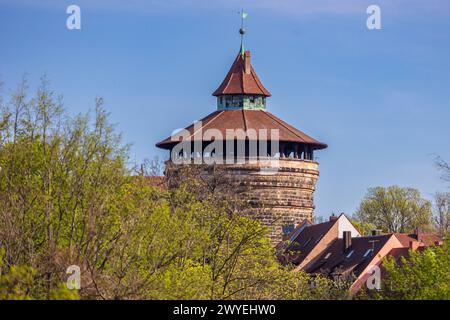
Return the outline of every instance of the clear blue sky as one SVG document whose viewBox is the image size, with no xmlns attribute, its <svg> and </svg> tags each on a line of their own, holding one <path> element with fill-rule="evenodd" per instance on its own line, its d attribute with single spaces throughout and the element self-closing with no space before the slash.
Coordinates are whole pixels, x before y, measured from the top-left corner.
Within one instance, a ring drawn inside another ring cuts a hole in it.
<svg viewBox="0 0 450 320">
<path fill-rule="evenodd" d="M 252 51 L 252 62 L 264 84 L 273 95 L 268 101 L 268 110 L 319 140 L 327 143 L 330 147 L 318 153 L 321 171 L 316 193 L 316 215 L 328 216 L 332 211 L 352 214 L 369 186 L 399 185 L 418 188 L 428 199 L 435 191 L 447 189 L 433 164 L 433 152 L 450 161 L 450 2 L 433 0 L 338 0 L 257 0 L 250 1 L 222 0 L 100 1 L 0 0 L 0 79 L 5 82 L 4 92 L 14 88 L 24 73 L 28 73 L 31 84 L 35 85 L 42 74 L 47 74 L 55 91 L 64 95 L 65 104 L 71 113 L 86 112 L 92 108 L 95 96 L 103 96 L 113 121 L 127 142 L 132 143 L 132 160 L 166 156 L 164 152 L 156 149 L 154 144 L 174 130 L 189 124 L 214 110 L 216 100 L 210 95 L 224 77 L 239 48 L 239 10 L 243 7 L 248 10 L 246 48 Z M 366 8 L 370 3 L 381 6 L 382 30 L 369 31 L 366 27 Z M 70 3 L 81 6 L 82 30 L 66 30 L 66 8 Z"/>
</svg>

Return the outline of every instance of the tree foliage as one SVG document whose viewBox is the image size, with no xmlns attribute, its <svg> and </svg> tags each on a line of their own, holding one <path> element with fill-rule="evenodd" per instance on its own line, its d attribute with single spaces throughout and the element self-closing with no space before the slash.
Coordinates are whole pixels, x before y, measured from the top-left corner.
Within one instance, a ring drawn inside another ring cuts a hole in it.
<svg viewBox="0 0 450 320">
<path fill-rule="evenodd" d="M 369 188 L 368 192 L 360 204 L 355 216 L 361 223 L 369 223 L 381 228 L 386 232 L 412 232 L 415 228 L 420 227 L 425 228 L 429 226 L 431 221 L 431 202 L 423 198 L 418 190 L 411 188 L 404 188 L 397 186 L 391 186 L 386 188 L 382 187 Z"/>
<path fill-rule="evenodd" d="M 436 246 L 428 248 L 423 251 L 410 251 L 408 257 L 401 257 L 399 261 L 391 257 L 382 264 L 386 271 L 386 278 L 383 282 L 382 290 L 376 297 L 386 299 L 443 299 L 450 300 L 450 253 L 449 246 L 450 242 L 447 240 L 443 246 Z"/>
<path fill-rule="evenodd" d="M 435 225 L 436 229 L 441 236 L 447 236 L 450 232 L 450 192 L 437 192 L 434 196 L 434 204 L 433 221 Z"/>
<path fill-rule="evenodd" d="M 301 272 L 295 273 L 277 263 L 265 228 L 252 218 L 242 202 L 234 200 L 218 180 L 205 180 L 198 176 L 184 174 L 180 183 L 168 191 L 151 185 L 143 167 L 138 171 L 128 165 L 127 146 L 122 145 L 120 137 L 109 122 L 102 99 L 97 99 L 93 116 L 85 115 L 70 117 L 64 109 L 61 98 L 55 96 L 44 80 L 33 97 L 27 97 L 27 85 L 25 80 L 8 102 L 2 102 L 0 122 L 0 246 L 4 253 L 1 260 L 0 298 L 15 299 L 21 298 L 44 299 L 78 297 L 63 287 L 68 276 L 65 272 L 69 265 L 78 265 L 81 269 L 81 289 L 78 296 L 85 299 L 281 299 L 304 299 L 345 297 L 328 279 L 314 278 Z"/>
<path fill-rule="evenodd" d="M 39 282 L 37 278 L 37 270 L 26 265 L 12 266 L 8 268 L 3 268 L 3 263 L 4 249 L 0 249 L 0 270 L 3 270 L 0 274 L 0 300 L 19 300 L 42 299 L 46 298 L 54 300 L 75 300 L 79 298 L 78 291 L 70 290 L 62 283 L 58 286 L 50 290 L 49 295 L 42 295 L 40 288 L 35 284 Z"/>
</svg>

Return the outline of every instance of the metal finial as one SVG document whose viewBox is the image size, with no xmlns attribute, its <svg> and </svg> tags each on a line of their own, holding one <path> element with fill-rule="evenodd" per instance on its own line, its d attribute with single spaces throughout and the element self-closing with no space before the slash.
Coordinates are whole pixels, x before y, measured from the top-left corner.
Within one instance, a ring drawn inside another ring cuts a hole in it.
<svg viewBox="0 0 450 320">
<path fill-rule="evenodd" d="M 248 14 L 242 9 L 239 13 L 241 17 L 241 26 L 239 30 L 239 34 L 241 35 L 241 44 L 240 51 L 243 56 L 245 49 L 244 51 L 243 39 L 246 32 L 246 31 L 244 28 L 244 20 L 247 16 Z"/>
</svg>

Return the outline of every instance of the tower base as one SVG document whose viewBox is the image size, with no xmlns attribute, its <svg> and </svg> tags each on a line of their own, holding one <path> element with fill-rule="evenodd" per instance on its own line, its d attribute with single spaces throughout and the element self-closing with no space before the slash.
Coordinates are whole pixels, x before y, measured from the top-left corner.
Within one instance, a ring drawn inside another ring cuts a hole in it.
<svg viewBox="0 0 450 320">
<path fill-rule="evenodd" d="M 247 158 L 238 160 L 233 164 L 225 164 L 213 165 L 218 169 L 226 173 L 227 178 L 235 187 L 235 191 L 250 205 L 252 213 L 261 223 L 269 228 L 269 237 L 274 245 L 281 241 L 284 234 L 290 232 L 294 227 L 305 219 L 313 220 L 314 204 L 313 195 L 319 174 L 317 161 L 291 158 L 263 158 L 251 159 Z M 180 165 L 171 165 L 167 166 L 171 177 Z M 212 174 L 210 170 L 202 170 L 202 175 Z"/>
</svg>

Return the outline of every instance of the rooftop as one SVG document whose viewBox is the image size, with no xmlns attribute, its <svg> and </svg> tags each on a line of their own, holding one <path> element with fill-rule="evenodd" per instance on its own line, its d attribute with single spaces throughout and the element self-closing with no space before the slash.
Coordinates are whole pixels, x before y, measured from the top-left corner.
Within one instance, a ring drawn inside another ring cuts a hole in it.
<svg viewBox="0 0 450 320">
<path fill-rule="evenodd" d="M 364 270 L 372 259 L 393 235 L 388 233 L 387 235 L 383 235 L 364 237 L 360 237 L 352 238 L 351 247 L 344 251 L 344 241 L 341 239 L 337 239 L 325 250 L 317 261 L 311 265 L 307 267 L 306 271 L 312 273 L 321 273 L 325 274 L 340 273 L 344 274 L 352 272 L 357 276 Z"/>
<path fill-rule="evenodd" d="M 265 88 L 259 79 L 250 61 L 250 51 L 245 51 L 243 54 L 239 52 L 224 80 L 221 84 L 213 93 L 214 96 L 241 94 L 252 94 L 256 95 L 271 96 L 270 92 Z"/>
<path fill-rule="evenodd" d="M 311 145 L 315 149 L 325 149 L 327 145 L 318 141 L 280 119 L 269 112 L 261 110 L 222 110 L 213 112 L 200 120 L 202 125 L 194 131 L 194 124 L 184 128 L 190 133 L 189 137 L 184 136 L 182 140 L 195 142 L 199 140 L 209 142 L 216 140 L 227 140 L 227 130 L 234 130 L 235 133 L 238 130 L 244 130 L 246 135 L 236 140 L 257 140 L 261 139 L 270 141 L 277 138 L 281 141 L 288 142 L 293 142 Z M 158 143 L 156 146 L 165 149 L 169 149 L 179 142 L 181 137 L 176 134 Z M 203 133 L 209 129 L 213 129 L 217 130 L 221 133 L 222 139 L 212 136 L 206 137 L 202 134 L 194 134 L 202 131 Z M 261 137 L 260 129 L 267 129 L 267 136 Z M 278 137 L 272 137 L 271 129 L 278 130 Z M 255 135 L 250 133 L 254 131 Z"/>
</svg>

